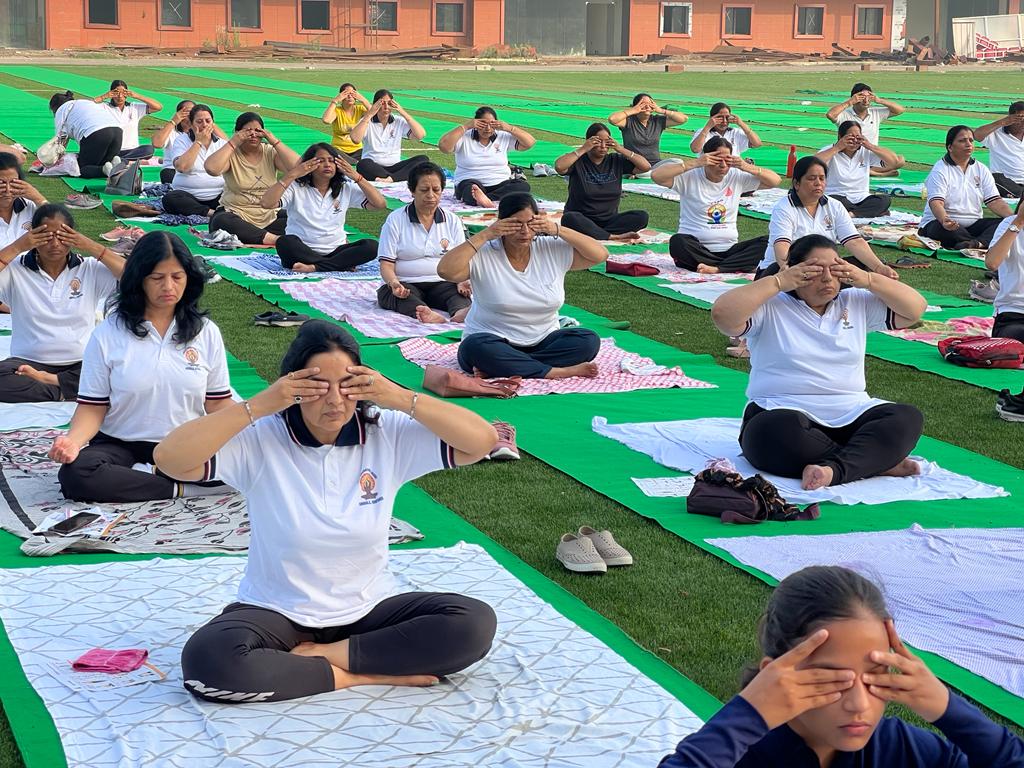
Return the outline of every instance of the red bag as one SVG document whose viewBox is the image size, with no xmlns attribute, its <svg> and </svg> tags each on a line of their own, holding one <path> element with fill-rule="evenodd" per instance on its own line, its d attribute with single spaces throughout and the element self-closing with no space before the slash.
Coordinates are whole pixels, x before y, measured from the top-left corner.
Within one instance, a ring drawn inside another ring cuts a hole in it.
<svg viewBox="0 0 1024 768">
<path fill-rule="evenodd" d="M 1001 368 L 1014 369 L 1024 367 L 1024 343 L 1010 338 L 991 337 L 980 336 L 962 336 L 946 338 L 938 342 L 939 353 L 948 362 L 972 368 Z"/>
<path fill-rule="evenodd" d="M 624 263 L 612 261 L 605 261 L 606 272 L 610 274 L 617 274 L 629 276 L 651 276 L 660 274 L 660 270 L 654 267 L 638 262 L 632 262 Z"/>
</svg>

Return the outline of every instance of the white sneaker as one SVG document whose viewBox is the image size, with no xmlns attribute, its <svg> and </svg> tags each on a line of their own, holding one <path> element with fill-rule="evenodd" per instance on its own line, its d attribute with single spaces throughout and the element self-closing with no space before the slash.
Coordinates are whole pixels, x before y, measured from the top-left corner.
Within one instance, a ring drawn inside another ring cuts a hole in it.
<svg viewBox="0 0 1024 768">
<path fill-rule="evenodd" d="M 108 160 L 102 167 L 102 171 L 104 176 L 108 178 L 110 177 L 112 171 L 114 166 L 112 162 Z"/>
<path fill-rule="evenodd" d="M 598 531 L 587 526 L 581 526 L 578 531 L 579 538 L 591 541 L 594 546 L 595 550 L 607 566 L 627 566 L 633 564 L 633 557 L 628 551 L 616 542 L 609 530 Z"/>
<path fill-rule="evenodd" d="M 562 536 L 556 549 L 556 559 L 564 565 L 570 571 L 585 573 L 603 573 L 607 571 L 607 565 L 596 549 L 592 541 L 586 537 L 581 537 L 571 533 L 567 533 Z"/>
</svg>

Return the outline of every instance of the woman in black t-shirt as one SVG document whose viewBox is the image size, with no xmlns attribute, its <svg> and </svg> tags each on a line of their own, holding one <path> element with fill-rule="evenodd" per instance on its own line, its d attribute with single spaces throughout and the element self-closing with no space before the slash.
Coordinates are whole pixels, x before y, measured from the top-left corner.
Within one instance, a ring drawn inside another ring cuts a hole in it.
<svg viewBox="0 0 1024 768">
<path fill-rule="evenodd" d="M 684 113 L 659 106 L 649 94 L 639 92 L 633 99 L 631 106 L 611 114 L 608 120 L 622 131 L 622 142 L 625 147 L 642 155 L 652 164 L 660 162 L 660 136 L 667 128 L 680 125 L 686 122 L 688 118 Z"/>
<path fill-rule="evenodd" d="M 632 241 L 639 239 L 638 232 L 648 225 L 648 212 L 639 210 L 619 213 L 618 208 L 622 192 L 622 176 L 645 172 L 650 169 L 650 163 L 640 154 L 619 146 L 610 135 L 609 129 L 603 123 L 594 123 L 587 129 L 585 141 L 582 146 L 559 157 L 554 164 L 557 172 L 568 177 L 569 192 L 561 222 L 563 226 L 585 234 L 597 240 Z"/>
</svg>

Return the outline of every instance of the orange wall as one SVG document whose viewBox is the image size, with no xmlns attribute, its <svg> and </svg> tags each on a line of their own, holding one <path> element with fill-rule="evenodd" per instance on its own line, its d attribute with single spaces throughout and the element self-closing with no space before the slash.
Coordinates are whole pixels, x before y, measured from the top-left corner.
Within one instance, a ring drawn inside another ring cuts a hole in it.
<svg viewBox="0 0 1024 768">
<path fill-rule="evenodd" d="M 204 44 L 214 44 L 226 35 L 229 46 L 259 46 L 266 40 L 310 43 L 382 50 L 446 44 L 484 47 L 500 42 L 503 4 L 502 0 L 483 0 L 474 11 L 474 0 L 466 0 L 463 34 L 432 34 L 432 0 L 398 0 L 398 33 L 378 32 L 375 39 L 360 26 L 366 24 L 366 0 L 331 0 L 332 30 L 324 32 L 298 32 L 298 0 L 261 0 L 261 31 L 242 30 L 225 32 L 228 16 L 228 0 L 192 0 L 192 30 L 157 29 L 159 0 L 119 0 L 119 26 L 115 28 L 85 27 L 85 0 L 50 0 L 47 4 L 47 48 L 58 49 L 74 46 L 101 47 L 110 43 L 162 47 L 198 47 Z"/>
<path fill-rule="evenodd" d="M 851 0 L 811 0 L 799 5 L 825 5 L 823 36 L 819 38 L 795 37 L 796 2 L 789 0 L 737 0 L 736 4 L 753 5 L 750 37 L 734 37 L 727 40 L 736 46 L 769 48 L 802 53 L 830 53 L 833 41 L 858 53 L 862 50 L 889 52 L 891 32 L 891 0 L 866 0 L 862 3 Z M 692 0 L 691 36 L 678 35 L 660 36 L 660 0 L 630 0 L 630 28 L 629 53 L 633 55 L 659 52 L 668 44 L 695 52 L 709 51 L 723 42 L 723 3 L 704 0 Z M 884 6 L 883 38 L 854 38 L 854 6 L 859 4 Z"/>
</svg>

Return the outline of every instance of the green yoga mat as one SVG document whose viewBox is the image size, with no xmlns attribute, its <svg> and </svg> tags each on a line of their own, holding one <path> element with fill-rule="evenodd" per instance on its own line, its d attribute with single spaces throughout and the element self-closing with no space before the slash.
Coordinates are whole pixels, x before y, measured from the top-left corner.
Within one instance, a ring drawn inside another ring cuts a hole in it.
<svg viewBox="0 0 1024 768">
<path fill-rule="evenodd" d="M 45 67 L 22 65 L 11 65 L 9 66 L 0 66 L 0 73 L 35 81 L 54 87 L 56 92 L 70 89 L 78 95 L 93 98 L 109 91 L 110 81 L 83 75 L 70 71 Z M 163 109 L 149 116 L 166 120 L 173 116 L 175 104 L 181 99 L 174 100 L 166 94 L 157 93 L 133 88 L 130 81 L 128 87 L 160 102 Z"/>
<path fill-rule="evenodd" d="M 931 96 L 923 94 L 887 93 L 887 97 L 903 106 L 911 106 L 929 109 L 939 109 L 972 113 L 991 114 L 999 114 L 992 104 L 991 100 L 979 98 L 968 99 L 963 97 L 954 99 L 943 96 Z M 850 97 L 847 92 L 833 91 L 802 90 L 797 93 L 822 96 L 834 99 L 836 104 Z"/>
</svg>

